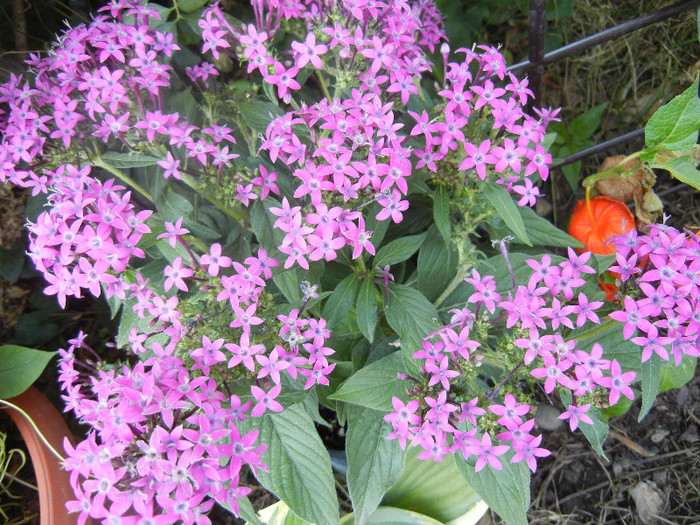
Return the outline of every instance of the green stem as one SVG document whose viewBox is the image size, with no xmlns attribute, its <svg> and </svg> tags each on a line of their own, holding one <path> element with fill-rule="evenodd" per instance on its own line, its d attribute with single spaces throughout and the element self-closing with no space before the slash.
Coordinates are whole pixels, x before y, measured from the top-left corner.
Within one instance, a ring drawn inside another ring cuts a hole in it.
<svg viewBox="0 0 700 525">
<path fill-rule="evenodd" d="M 148 200 L 150 203 L 155 204 L 153 197 L 151 196 L 149 192 L 130 177 L 119 170 L 103 162 L 101 158 L 92 159 L 92 164 L 97 167 L 101 168 L 115 176 L 130 186 Z"/>
<path fill-rule="evenodd" d="M 624 166 L 629 162 L 636 159 L 641 155 L 641 150 L 626 157 L 614 166 L 605 170 L 591 175 L 585 178 L 582 183 L 583 187 L 588 188 L 592 187 L 596 182 L 614 174 L 620 174 L 623 172 L 628 171 L 632 173 L 636 172 L 641 166 L 642 162 L 639 160 L 635 166 L 628 170 Z"/>
<path fill-rule="evenodd" d="M 468 275 L 466 269 L 464 268 L 457 272 L 457 274 L 452 281 L 439 297 L 435 300 L 433 304 L 437 309 L 441 305 L 464 279 Z"/>
<path fill-rule="evenodd" d="M 0 399 L 0 404 L 3 404 L 10 408 L 14 409 L 25 417 L 37 434 L 40 439 L 44 444 L 59 461 L 65 462 L 65 458 L 58 453 L 54 448 L 48 441 L 40 431 L 30 416 L 23 410 L 17 406 L 3 399 Z"/>
<path fill-rule="evenodd" d="M 323 77 L 319 71 L 316 71 L 316 75 L 319 81 L 323 93 L 328 101 L 329 102 L 331 102 L 332 98 L 329 91 L 328 90 L 326 83 Z"/>
<path fill-rule="evenodd" d="M 233 210 L 229 208 L 224 204 L 214 197 L 205 193 L 204 192 L 203 197 L 222 211 L 235 219 L 240 222 L 244 222 L 244 217 L 240 215 Z M 195 191 L 199 191 L 196 186 L 196 182 L 194 178 L 184 173 L 181 173 L 182 181 Z"/>
</svg>

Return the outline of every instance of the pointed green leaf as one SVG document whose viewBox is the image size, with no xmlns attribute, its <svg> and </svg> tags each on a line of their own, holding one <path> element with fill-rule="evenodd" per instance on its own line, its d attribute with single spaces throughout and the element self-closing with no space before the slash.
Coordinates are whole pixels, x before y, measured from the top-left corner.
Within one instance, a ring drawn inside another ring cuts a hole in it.
<svg viewBox="0 0 700 525">
<path fill-rule="evenodd" d="M 695 163 L 691 155 L 687 154 L 664 163 L 651 162 L 651 167 L 655 169 L 662 169 L 667 171 L 675 178 L 695 188 L 700 190 L 700 171 L 696 168 Z"/>
<path fill-rule="evenodd" d="M 387 322 L 402 338 L 401 343 L 402 349 L 405 349 L 409 356 L 422 347 L 422 341 L 424 337 L 440 328 L 439 315 L 432 303 L 419 291 L 414 288 L 404 285 L 389 283 L 389 303 L 385 311 Z"/>
<path fill-rule="evenodd" d="M 698 359 L 688 355 L 684 355 L 680 364 L 676 365 L 672 360 L 665 364 L 661 371 L 660 393 L 675 388 L 679 388 L 689 382 L 693 377 L 695 372 Z"/>
<path fill-rule="evenodd" d="M 291 305 L 300 305 L 302 301 L 296 268 L 292 268 L 273 274 L 273 281 Z"/>
<path fill-rule="evenodd" d="M 405 454 L 397 440 L 389 440 L 385 438 L 392 430 L 392 425 L 383 419 L 384 412 L 350 404 L 347 415 L 348 427 L 346 438 L 346 451 L 348 464 L 347 481 L 357 525 L 364 524 L 368 516 L 376 509 L 385 493 L 401 475 L 405 461 Z"/>
<path fill-rule="evenodd" d="M 264 133 L 272 120 L 285 114 L 285 111 L 275 104 L 261 101 L 241 104 L 237 106 L 246 123 L 256 132 Z"/>
<path fill-rule="evenodd" d="M 406 261 L 409 258 L 420 248 L 426 237 L 426 233 L 403 237 L 390 242 L 378 250 L 374 260 L 374 265 L 382 268 L 387 265 L 391 265 Z"/>
<path fill-rule="evenodd" d="M 250 212 L 251 227 L 257 238 L 260 244 L 267 252 L 269 256 L 279 259 L 284 259 L 284 257 L 278 249 L 283 238 L 283 232 L 273 227 L 276 220 L 275 216 L 268 210 L 273 207 L 279 207 L 282 205 L 269 196 L 263 203 L 257 200 L 253 202 Z"/>
<path fill-rule="evenodd" d="M 374 339 L 374 332 L 378 320 L 377 313 L 378 308 L 377 303 L 376 290 L 371 277 L 367 277 L 364 281 L 361 286 L 359 291 L 355 310 L 357 318 L 358 326 L 360 330 L 371 344 Z"/>
<path fill-rule="evenodd" d="M 125 153 L 109 151 L 101 155 L 100 159 L 105 163 L 115 168 L 123 169 L 132 168 L 152 166 L 162 159 L 150 155 L 135 153 Z"/>
<path fill-rule="evenodd" d="M 606 317 L 600 325 L 584 325 L 584 328 L 572 331 L 566 338 L 570 340 L 573 339 L 577 341 L 577 348 L 588 352 L 596 342 L 603 348 L 605 358 L 610 360 L 615 359 L 619 362 L 623 370 L 639 372 L 641 368 L 639 347 L 629 339 L 625 339 L 622 332 L 623 324 Z"/>
<path fill-rule="evenodd" d="M 640 423 L 652 407 L 660 389 L 661 377 L 661 370 L 663 363 L 661 358 L 656 353 L 652 353 L 651 357 L 645 362 L 641 363 L 641 370 L 640 374 L 642 394 L 642 403 L 638 419 Z"/>
<path fill-rule="evenodd" d="M 608 459 L 603 450 L 602 446 L 608 434 L 609 426 L 606 419 L 600 409 L 596 407 L 591 407 L 586 413 L 594 423 L 592 424 L 584 423 L 580 422 L 578 427 L 586 437 L 594 450 L 602 457 L 607 460 Z M 568 407 L 572 402 L 571 390 L 560 390 L 560 397 L 565 407 Z"/>
<path fill-rule="evenodd" d="M 187 13 L 195 11 L 203 6 L 207 3 L 207 0 L 176 0 L 177 8 L 182 11 Z"/>
<path fill-rule="evenodd" d="M 700 126 L 700 100 L 698 96 L 698 78 L 695 82 L 682 93 L 660 108 L 654 113 L 645 126 L 645 142 L 647 147 L 665 149 L 671 151 L 683 151 L 692 148 L 696 143 Z"/>
<path fill-rule="evenodd" d="M 527 206 L 517 208 L 523 220 L 524 226 L 529 238 L 533 245 L 543 246 L 583 248 L 585 245 L 564 231 L 558 228 L 546 219 L 537 215 L 533 209 Z M 498 232 L 499 237 L 503 237 L 506 234 Z"/>
<path fill-rule="evenodd" d="M 428 230 L 428 237 L 421 247 L 419 252 L 417 268 L 418 284 L 418 290 L 423 293 L 429 301 L 433 301 L 439 297 L 441 293 L 454 277 L 457 270 L 457 256 L 456 251 L 452 243 L 446 243 L 441 236 L 437 235 L 435 229 Z"/>
<path fill-rule="evenodd" d="M 318 525 L 336 525 L 338 521 L 338 504 L 329 455 L 322 442 L 311 420 L 302 404 L 295 404 L 279 413 L 268 412 L 259 418 L 250 418 L 244 422 L 238 423 L 241 433 L 259 428 L 258 442 L 269 445 L 261 460 L 270 468 L 269 472 L 259 470 L 256 476 L 260 483 L 286 503 L 295 514 L 308 521 Z"/>
<path fill-rule="evenodd" d="M 239 498 L 238 500 L 239 508 L 237 513 L 226 503 L 218 501 L 217 503 L 227 510 L 232 514 L 245 520 L 248 525 L 265 525 L 258 517 L 251 503 L 248 498 Z"/>
<path fill-rule="evenodd" d="M 525 229 L 524 223 L 517 206 L 513 199 L 504 186 L 493 183 L 482 184 L 482 192 L 484 196 L 493 207 L 511 231 L 520 241 L 529 246 L 533 246 Z"/>
<path fill-rule="evenodd" d="M 445 243 L 449 243 L 451 236 L 450 209 L 450 198 L 448 190 L 443 186 L 438 186 L 435 191 L 433 197 L 434 201 L 433 210 L 434 221 Z"/>
<path fill-rule="evenodd" d="M 7 399 L 21 394 L 28 389 L 41 374 L 49 362 L 57 353 L 43 351 L 16 345 L 2 345 L 0 349 L 0 398 Z"/>
<path fill-rule="evenodd" d="M 530 471 L 525 461 L 511 464 L 512 452 L 498 458 L 502 466 L 502 470 L 496 470 L 487 465 L 480 472 L 476 473 L 473 465 L 466 461 L 461 454 L 454 454 L 457 467 L 468 484 L 480 495 L 493 511 L 497 513 L 508 525 L 528 525 L 526 513 L 530 504 Z"/>
<path fill-rule="evenodd" d="M 589 137 L 598 129 L 602 117 L 610 102 L 605 102 L 588 110 L 584 113 L 578 116 L 572 120 L 568 127 L 570 132 L 576 137 L 580 139 Z"/>
<path fill-rule="evenodd" d="M 443 523 L 420 513 L 393 507 L 382 506 L 376 509 L 374 513 L 369 518 L 365 525 L 444 525 Z M 355 514 L 348 514 L 341 519 L 340 525 L 355 525 Z"/>
<path fill-rule="evenodd" d="M 344 401 L 348 403 L 358 405 L 388 413 L 393 410 L 392 399 L 396 396 L 406 402 L 408 398 L 406 392 L 406 382 L 398 377 L 398 373 L 405 373 L 401 352 L 396 352 L 359 370 L 343 383 L 337 391 L 327 398 L 333 400 Z"/>
<path fill-rule="evenodd" d="M 354 304 L 356 291 L 358 286 L 358 278 L 357 274 L 353 273 L 340 282 L 328 299 L 323 309 L 322 316 L 326 321 L 331 330 L 343 317 L 350 315 Z"/>
</svg>

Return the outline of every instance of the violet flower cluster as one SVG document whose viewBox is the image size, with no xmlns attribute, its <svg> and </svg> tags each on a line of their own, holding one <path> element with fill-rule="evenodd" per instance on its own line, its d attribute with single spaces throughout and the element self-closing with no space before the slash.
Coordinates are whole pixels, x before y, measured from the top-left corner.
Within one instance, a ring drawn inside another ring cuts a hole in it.
<svg viewBox="0 0 700 525">
<path fill-rule="evenodd" d="M 267 445 L 257 443 L 257 430 L 241 435 L 236 425 L 247 418 L 284 410 L 278 399 L 282 392 L 283 374 L 303 382 L 296 388 L 307 390 L 318 384 L 328 384 L 327 377 L 335 367 L 326 358 L 334 352 L 324 344 L 330 333 L 323 320 L 301 317 L 307 302 L 317 296 L 312 286 L 304 286 L 305 301 L 302 309 L 278 315 L 265 292 L 265 280 L 271 278 L 271 268 L 279 264 L 262 250 L 240 264 L 221 254 L 221 246 L 214 243 L 209 253 L 193 260 L 192 268 L 182 265 L 180 257 L 166 271 L 166 288 L 173 286 L 187 292 L 189 279 L 196 279 L 209 298 L 202 312 L 213 313 L 217 320 L 178 310 L 179 296 L 160 296 L 139 273 L 129 288 L 134 311 L 148 323 L 131 329 L 129 340 L 132 351 L 142 357 L 137 366 L 109 367 L 85 343 L 82 333 L 61 356 L 61 381 L 66 407 L 93 429 L 75 449 L 66 443 L 67 459 L 64 467 L 72 472 L 71 479 L 77 499 L 69 504 L 83 523 L 88 517 L 106 519 L 152 519 L 154 523 L 210 523 L 206 514 L 216 500 L 238 513 L 238 499 L 246 496 L 250 489 L 240 485 L 241 469 L 246 465 L 254 471 L 267 468 L 260 459 Z M 182 242 L 181 235 L 188 233 L 178 225 L 170 225 L 172 238 Z M 228 384 L 251 385 L 232 393 Z M 78 359 L 77 354 L 88 352 L 89 359 Z"/>
<path fill-rule="evenodd" d="M 531 434 L 536 426 L 533 414 L 533 390 L 520 391 L 518 384 L 521 379 L 532 385 L 540 382 L 545 393 L 550 394 L 556 389 L 569 391 L 574 399 L 559 418 L 568 420 L 572 432 L 582 423 L 593 424 L 586 412 L 606 397 L 613 406 L 621 394 L 633 399 L 630 385 L 636 377 L 636 372 L 622 372 L 618 361 L 604 358 L 604 350 L 597 342 L 590 348 L 581 347 L 573 337 L 563 337 L 562 332 L 581 328 L 590 323 L 601 323 L 597 311 L 604 303 L 590 300 L 580 289 L 586 284 L 585 275 L 596 273 L 587 263 L 591 256 L 590 252 L 579 255 L 569 248 L 568 259 L 554 265 L 549 255 L 526 261 L 533 271 L 526 285 L 511 283 L 515 288 L 504 295 L 492 275 L 481 276 L 475 269 L 466 280 L 475 290 L 466 301 L 475 308 L 454 309 L 451 322 L 425 339 L 422 350 L 412 356 L 421 361 L 421 377 L 405 377 L 414 384 L 407 391 L 413 399 L 405 404 L 396 397 L 393 402 L 396 411 L 384 417 L 394 426 L 390 439 L 399 439 L 403 448 L 408 442 L 425 450 L 418 457 L 441 461 L 446 454 L 460 452 L 466 458 L 476 458 L 476 472 L 488 465 L 497 470 L 503 469 L 500 457 L 512 450 L 511 463 L 525 461 L 532 472 L 536 470 L 538 458 L 550 456 L 550 451 L 540 447 L 542 436 Z M 484 360 L 502 366 L 508 372 L 502 382 L 483 396 L 471 381 Z"/>
<path fill-rule="evenodd" d="M 594 424 L 587 413 L 592 406 L 614 406 L 622 396 L 633 399 L 634 393 L 630 385 L 636 380 L 636 372 L 623 370 L 619 362 L 605 358 L 605 349 L 595 342 L 589 350 L 582 349 L 574 338 L 560 335 L 601 321 L 596 312 L 604 303 L 590 300 L 578 289 L 586 283 L 582 274 L 596 272 L 586 264 L 591 255 L 590 251 L 579 255 L 569 248 L 569 259 L 553 266 L 550 256 L 526 261 L 533 270 L 527 286 L 521 285 L 504 300 L 492 275 L 481 277 L 474 269 L 472 278 L 466 278 L 476 291 L 467 299 L 476 308 L 456 310 L 450 323 L 424 340 L 423 349 L 412 356 L 421 361 L 422 378 L 405 377 L 416 384 L 407 390 L 413 398 L 407 404 L 394 397 L 394 412 L 384 418 L 394 426 L 390 439 L 399 439 L 403 448 L 408 441 L 425 449 L 418 457 L 439 461 L 448 453 L 461 452 L 465 458 L 475 457 L 477 472 L 487 465 L 502 470 L 501 457 L 512 449 L 511 463 L 525 460 L 532 471 L 536 470 L 537 458 L 550 456 L 550 451 L 540 447 L 542 437 L 531 434 L 536 427 L 529 394 L 516 391 L 517 379 L 541 379 L 544 392 L 569 391 L 573 400 L 559 418 L 568 420 L 573 432 L 581 424 Z M 644 235 L 633 230 L 610 240 L 615 245 L 617 262 L 609 269 L 618 275 L 618 308 L 608 316 L 623 324 L 623 336 L 640 347 L 640 362 L 644 363 L 655 355 L 667 362 L 672 354 L 675 366 L 685 357 L 700 357 L 700 310 L 698 306 L 700 266 L 700 243 L 697 236 L 662 224 L 651 224 Z M 482 397 L 465 381 L 465 372 L 473 371 L 485 359 L 494 360 L 511 365 L 511 369 L 502 383 Z M 500 322 L 521 335 L 495 346 L 490 331 Z M 505 391 L 502 402 L 496 402 L 500 391 Z"/>
<path fill-rule="evenodd" d="M 621 296 L 620 309 L 611 313 L 610 317 L 624 324 L 623 337 L 630 339 L 642 349 L 641 362 L 646 362 L 655 355 L 667 362 L 672 355 L 675 364 L 679 365 L 684 356 L 700 357 L 700 243 L 697 236 L 689 232 L 681 232 L 665 224 L 651 224 L 642 235 L 634 229 L 612 240 L 616 250 L 616 262 L 609 270 L 618 274 L 618 292 Z"/>
</svg>

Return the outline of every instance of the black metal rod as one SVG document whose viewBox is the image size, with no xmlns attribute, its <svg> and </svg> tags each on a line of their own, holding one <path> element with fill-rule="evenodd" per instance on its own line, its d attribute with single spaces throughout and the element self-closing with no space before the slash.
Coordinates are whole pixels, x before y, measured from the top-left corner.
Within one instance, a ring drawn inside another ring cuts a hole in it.
<svg viewBox="0 0 700 525">
<path fill-rule="evenodd" d="M 543 88 L 544 68 L 544 48 L 546 25 L 546 0 L 530 0 L 529 9 L 529 38 L 530 42 L 529 55 L 529 62 L 537 66 L 529 72 L 529 86 L 533 93 L 534 97 L 529 106 L 540 106 L 541 102 Z"/>
<path fill-rule="evenodd" d="M 564 158 L 560 161 L 552 165 L 552 168 L 555 168 L 570 164 L 606 150 L 616 145 L 634 140 L 644 136 L 644 127 L 636 130 L 619 136 L 570 155 Z"/>
<path fill-rule="evenodd" d="M 700 6 L 700 0 L 686 0 L 646 14 L 590 36 L 546 54 L 544 56 L 541 62 L 535 62 L 531 59 L 511 66 L 507 69 L 514 73 L 520 73 L 545 65 L 550 64 L 577 54 L 608 41 L 622 36 L 683 12 Z"/>
</svg>

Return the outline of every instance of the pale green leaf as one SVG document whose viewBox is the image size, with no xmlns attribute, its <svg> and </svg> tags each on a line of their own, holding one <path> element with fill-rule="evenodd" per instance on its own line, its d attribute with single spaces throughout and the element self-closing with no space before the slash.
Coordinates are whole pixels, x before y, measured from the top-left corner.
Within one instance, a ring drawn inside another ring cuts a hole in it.
<svg viewBox="0 0 700 525">
<path fill-rule="evenodd" d="M 419 513 L 408 510 L 392 507 L 382 506 L 375 510 L 364 525 L 444 525 L 439 521 Z M 340 525 L 355 525 L 355 514 L 348 514 L 341 519 Z"/>
<path fill-rule="evenodd" d="M 442 522 L 447 522 L 457 519 L 481 504 L 482 499 L 465 480 L 455 464 L 455 455 L 449 454 L 440 462 L 420 460 L 417 456 L 423 450 L 418 447 L 410 447 L 407 454 L 405 467 L 401 476 L 386 494 L 382 504 L 402 508 L 424 514 Z"/>
</svg>

